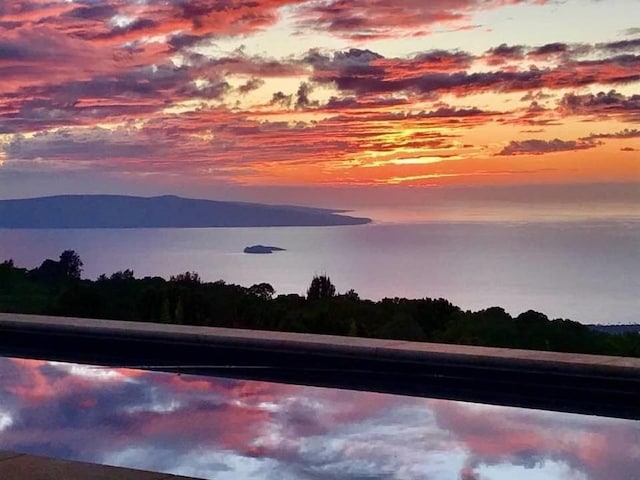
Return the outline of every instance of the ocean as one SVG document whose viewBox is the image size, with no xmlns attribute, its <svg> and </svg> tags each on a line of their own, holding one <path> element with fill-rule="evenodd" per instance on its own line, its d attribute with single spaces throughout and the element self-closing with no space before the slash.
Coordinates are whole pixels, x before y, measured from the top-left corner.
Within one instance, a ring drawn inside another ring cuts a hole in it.
<svg viewBox="0 0 640 480">
<path fill-rule="evenodd" d="M 139 277 L 171 275 L 194 270 L 206 281 L 221 280 L 246 286 L 261 282 L 271 283 L 278 294 L 295 293 L 304 294 L 314 274 L 328 274 L 340 293 L 353 289 L 362 297 L 375 300 L 387 297 L 443 297 L 465 309 L 475 310 L 499 305 L 514 316 L 532 308 L 553 318 L 567 318 L 584 323 L 611 324 L 640 322 L 640 221 L 615 219 L 604 221 L 583 220 L 569 221 L 455 221 L 400 223 L 382 222 L 359 226 L 337 227 L 159 229 L 0 230 L 0 260 L 12 258 L 18 266 L 34 268 L 46 258 L 57 258 L 65 248 L 77 251 L 84 262 L 84 278 L 91 278 L 129 268 Z M 244 247 L 255 244 L 273 245 L 287 250 L 267 255 L 244 254 Z"/>
</svg>

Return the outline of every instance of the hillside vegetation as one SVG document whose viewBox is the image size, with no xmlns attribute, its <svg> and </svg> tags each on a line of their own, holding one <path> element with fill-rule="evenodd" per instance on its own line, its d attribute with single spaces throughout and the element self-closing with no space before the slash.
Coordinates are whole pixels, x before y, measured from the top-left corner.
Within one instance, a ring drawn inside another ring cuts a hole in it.
<svg viewBox="0 0 640 480">
<path fill-rule="evenodd" d="M 432 299 L 387 298 L 377 301 L 361 299 L 353 290 L 340 294 L 327 276 L 317 276 L 312 279 L 305 296 L 294 294 L 276 295 L 272 286 L 264 282 L 247 287 L 222 282 L 203 282 L 197 273 L 187 272 L 172 277 L 168 280 L 158 277 L 135 278 L 132 270 L 120 271 L 91 280 L 81 279 L 82 261 L 74 251 L 64 251 L 58 260 L 47 259 L 37 268 L 30 270 L 16 266 L 11 259 L 0 264 L 0 311 L 5 312 L 198 325 L 382 338 L 488 346 L 640 357 L 640 334 L 634 333 L 613 335 L 591 329 L 587 326 L 567 319 L 550 319 L 542 313 L 529 310 L 514 318 L 499 306 L 477 311 L 465 311 L 442 298 Z"/>
</svg>

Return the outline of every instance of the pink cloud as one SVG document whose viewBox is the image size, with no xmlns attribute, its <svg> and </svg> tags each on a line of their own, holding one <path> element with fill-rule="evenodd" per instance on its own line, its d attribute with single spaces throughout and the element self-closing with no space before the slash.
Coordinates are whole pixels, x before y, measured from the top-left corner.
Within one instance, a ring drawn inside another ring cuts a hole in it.
<svg viewBox="0 0 640 480">
<path fill-rule="evenodd" d="M 368 393 L 259 382 L 134 371 L 81 367 L 61 363 L 0 360 L 4 381 L 2 411 L 16 421 L 2 432 L 1 447 L 89 461 L 120 457 L 118 453 L 142 450 L 143 457 L 129 457 L 128 467 L 167 469 L 166 456 L 170 454 L 172 468 L 179 466 L 183 457 L 192 464 L 194 456 L 216 451 L 228 472 L 238 468 L 238 460 L 258 459 L 264 465 L 285 478 L 334 478 L 339 471 L 341 478 L 360 478 L 386 471 L 397 473 L 402 471 L 406 478 L 423 478 L 432 457 L 451 456 L 450 475 L 459 467 L 461 478 L 477 478 L 481 466 L 543 468 L 545 462 L 560 462 L 589 479 L 621 479 L 636 471 L 640 456 L 635 440 L 640 433 L 634 422 L 615 420 Z"/>
<path fill-rule="evenodd" d="M 307 60 L 314 68 L 313 80 L 320 83 L 330 83 L 342 91 L 361 96 L 389 94 L 403 94 L 421 97 L 449 94 L 462 96 L 488 92 L 514 92 L 549 89 L 575 88 L 593 84 L 623 84 L 639 81 L 640 56 L 622 55 L 601 60 L 569 61 L 552 67 L 538 68 L 534 66 L 527 69 L 508 69 L 488 71 L 471 72 L 461 67 L 471 59 L 461 53 L 451 52 L 446 56 L 439 55 L 440 61 L 434 63 L 434 54 L 419 55 L 410 61 L 396 58 L 385 58 L 368 50 L 351 49 L 345 52 L 338 52 L 332 56 L 316 54 L 308 56 Z"/>
<path fill-rule="evenodd" d="M 594 417 L 585 417 L 548 412 L 540 412 L 517 409 L 467 405 L 450 402 L 431 402 L 439 426 L 448 431 L 467 448 L 469 455 L 465 467 L 461 473 L 461 478 L 475 478 L 477 468 L 481 466 L 504 465 L 519 465 L 525 468 L 539 468 L 549 461 L 561 462 L 575 472 L 593 480 L 602 478 L 623 479 L 640 466 L 640 450 L 634 446 L 635 440 L 640 431 L 635 423 Z"/>
<path fill-rule="evenodd" d="M 566 115 L 580 115 L 589 116 L 593 118 L 606 118 L 612 116 L 616 116 L 620 117 L 624 120 L 634 122 L 640 121 L 640 95 L 636 94 L 630 95 L 625 95 L 613 90 L 605 92 L 582 94 L 569 93 L 564 95 L 559 104 L 559 111 Z"/>
<path fill-rule="evenodd" d="M 552 140 L 531 139 L 520 141 L 510 141 L 508 145 L 503 148 L 498 154 L 503 156 L 514 155 L 541 155 L 551 153 L 560 152 L 581 150 L 593 148 L 598 144 L 589 140 L 565 141 L 556 138 Z"/>
<path fill-rule="evenodd" d="M 609 115 L 630 123 L 638 119 L 637 95 L 583 93 L 586 89 L 629 84 L 639 80 L 640 59 L 635 39 L 586 46 L 553 42 L 540 46 L 500 45 L 479 56 L 460 50 L 428 50 L 405 57 L 386 57 L 371 50 L 355 48 L 334 52 L 314 48 L 299 58 L 249 54 L 242 48 L 221 54 L 203 55 L 198 47 L 222 38 L 252 33 L 276 24 L 282 6 L 291 6 L 304 28 L 322 28 L 343 36 L 354 34 L 384 36 L 387 30 L 405 24 L 407 34 L 422 33 L 441 21 L 453 28 L 466 25 L 477 11 L 509 5 L 546 2 L 458 0 L 444 3 L 431 1 L 391 2 L 387 0 L 317 3 L 271 0 L 215 2 L 171 0 L 167 2 L 137 2 L 118 0 L 90 4 L 46 0 L 6 4 L 0 28 L 0 74 L 3 80 L 3 93 L 0 97 L 0 134 L 11 134 L 0 147 L 5 172 L 93 171 L 101 175 L 185 175 L 228 182 L 251 183 L 274 181 L 264 170 L 309 165 L 317 171 L 374 151 L 385 154 L 393 151 L 384 132 L 426 128 L 456 130 L 451 136 L 490 122 L 545 127 L 578 115 L 596 119 Z M 592 147 L 586 140 L 535 143 L 535 139 L 506 146 L 505 153 L 547 153 Z M 504 103 L 500 111 L 490 111 L 475 98 L 480 93 L 504 94 L 523 91 L 532 103 L 525 109 Z M 418 150 L 451 147 L 451 140 L 421 137 L 418 132 L 411 138 L 398 137 L 396 146 Z M 556 89 L 577 90 L 564 96 L 556 110 L 543 101 Z M 172 107 L 189 103 L 191 112 L 171 113 Z M 288 79 L 270 92 L 265 90 L 282 78 Z M 267 97 L 250 104 L 256 91 Z M 584 51 L 599 53 L 584 61 Z M 106 124 L 118 125 L 107 129 L 97 126 Z M 299 122 L 292 116 L 307 115 Z"/>
<path fill-rule="evenodd" d="M 400 2 L 389 0 L 358 0 L 352 1 L 333 0 L 326 2 L 303 5 L 299 12 L 299 27 L 304 30 L 309 28 L 325 31 L 353 40 L 365 40 L 385 38 L 392 36 L 397 37 L 400 31 L 406 34 L 426 33 L 436 25 L 446 24 L 464 28 L 473 24 L 472 19 L 475 12 L 492 9 L 511 4 L 544 4 L 547 0 L 491 0 L 487 1 L 473 0 L 450 0 L 445 3 L 433 0 L 411 0 Z"/>
</svg>

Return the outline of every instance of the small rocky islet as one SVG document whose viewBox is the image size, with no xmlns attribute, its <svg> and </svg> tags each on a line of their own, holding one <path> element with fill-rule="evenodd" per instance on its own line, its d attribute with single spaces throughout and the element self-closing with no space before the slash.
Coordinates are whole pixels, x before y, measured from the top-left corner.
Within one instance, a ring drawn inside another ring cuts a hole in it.
<svg viewBox="0 0 640 480">
<path fill-rule="evenodd" d="M 256 245 L 251 245 L 253 246 L 248 246 L 244 248 L 244 253 L 253 254 L 271 254 L 278 251 L 285 251 L 286 249 L 274 246 Z"/>
</svg>

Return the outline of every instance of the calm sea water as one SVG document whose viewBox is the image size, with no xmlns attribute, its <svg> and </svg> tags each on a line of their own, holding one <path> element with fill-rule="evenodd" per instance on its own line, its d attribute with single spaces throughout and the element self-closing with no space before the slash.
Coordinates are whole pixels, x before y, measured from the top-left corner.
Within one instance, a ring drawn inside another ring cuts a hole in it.
<svg viewBox="0 0 640 480">
<path fill-rule="evenodd" d="M 84 276 L 90 278 L 128 268 L 133 269 L 137 277 L 156 275 L 164 277 L 189 270 L 196 271 L 207 281 L 222 280 L 247 286 L 260 282 L 270 282 L 279 293 L 304 293 L 314 274 L 328 274 L 341 293 L 353 288 L 364 298 L 379 299 L 385 297 L 444 297 L 467 310 L 501 306 L 514 315 L 531 308 L 552 317 L 565 317 L 585 323 L 631 323 L 640 321 L 640 221 L 598 221 L 521 223 L 513 222 L 378 224 L 348 227 L 210 229 L 54 230 L 0 230 L 0 259 L 13 258 L 16 264 L 31 268 L 40 264 L 45 257 L 56 258 L 64 248 L 77 250 L 84 261 Z M 242 254 L 243 247 L 253 244 L 275 245 L 288 250 L 269 255 Z"/>
</svg>

